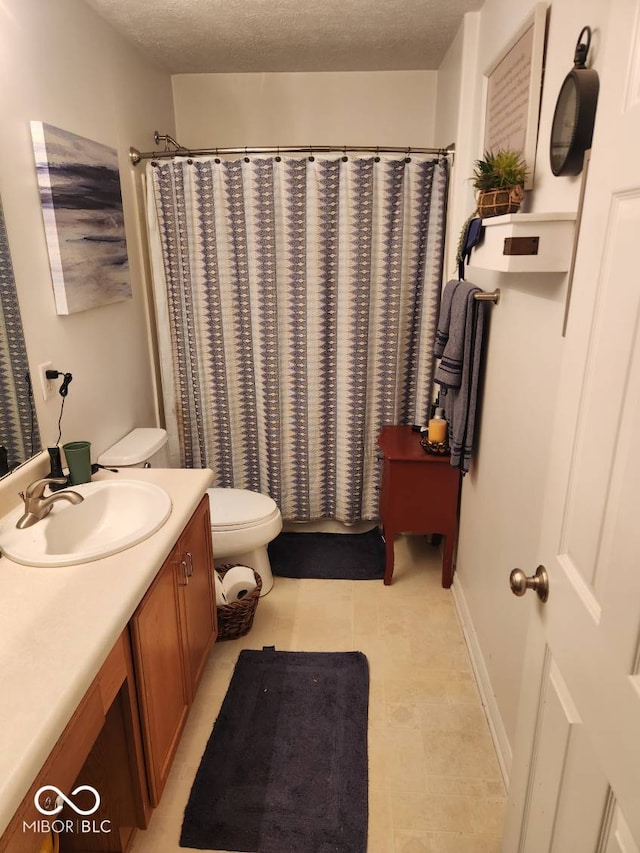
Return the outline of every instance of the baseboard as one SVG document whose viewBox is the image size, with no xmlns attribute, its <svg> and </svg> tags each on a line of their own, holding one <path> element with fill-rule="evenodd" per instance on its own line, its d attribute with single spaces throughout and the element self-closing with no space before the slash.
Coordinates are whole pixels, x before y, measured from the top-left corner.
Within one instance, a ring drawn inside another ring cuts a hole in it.
<svg viewBox="0 0 640 853">
<path fill-rule="evenodd" d="M 466 600 L 463 587 L 455 575 L 452 591 L 454 603 L 462 626 L 464 636 L 470 656 L 472 666 L 496 751 L 499 764 L 505 786 L 508 791 L 511 765 L 512 761 L 512 752 L 492 688 L 488 672 Z"/>
</svg>

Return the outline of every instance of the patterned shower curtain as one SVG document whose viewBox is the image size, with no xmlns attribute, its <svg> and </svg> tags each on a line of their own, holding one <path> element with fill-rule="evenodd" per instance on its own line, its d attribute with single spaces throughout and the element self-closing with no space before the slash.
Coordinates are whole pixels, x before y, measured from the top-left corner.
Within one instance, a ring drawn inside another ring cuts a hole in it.
<svg viewBox="0 0 640 853">
<path fill-rule="evenodd" d="M 378 518 L 379 463 L 375 440 L 383 424 L 426 422 L 431 400 L 434 337 L 440 298 L 448 166 L 445 159 L 317 156 L 313 158 L 250 157 L 231 161 L 212 158 L 168 161 L 147 165 L 148 212 L 165 413 L 174 463 L 187 467 L 211 467 L 217 486 L 246 488 L 271 495 L 287 519 L 333 518 L 345 522 Z"/>
<path fill-rule="evenodd" d="M 40 449 L 37 426 L 28 376 L 29 370 L 22 323 L 16 291 L 12 264 L 2 210 L 0 206 L 0 410 L 2 414 L 0 425 L 0 476 L 26 460 Z"/>
</svg>

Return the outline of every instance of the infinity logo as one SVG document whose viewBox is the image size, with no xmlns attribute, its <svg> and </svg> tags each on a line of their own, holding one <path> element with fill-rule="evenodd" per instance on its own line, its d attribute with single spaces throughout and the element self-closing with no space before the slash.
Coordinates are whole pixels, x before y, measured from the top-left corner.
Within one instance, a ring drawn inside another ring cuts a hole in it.
<svg viewBox="0 0 640 853">
<path fill-rule="evenodd" d="M 38 789 L 34 796 L 34 805 L 41 814 L 46 815 L 54 815 L 59 813 L 63 808 L 65 803 L 73 809 L 78 815 L 91 815 L 98 809 L 101 801 L 100 795 L 96 789 L 88 785 L 80 785 L 71 792 L 72 797 L 82 791 L 91 791 L 95 798 L 95 804 L 91 809 L 83 810 L 76 806 L 57 786 L 45 785 Z M 56 796 L 53 808 L 45 808 L 51 801 L 51 797 L 48 796 L 45 801 L 45 807 L 41 806 L 39 802 L 41 794 L 46 791 L 50 791 L 55 792 Z"/>
</svg>

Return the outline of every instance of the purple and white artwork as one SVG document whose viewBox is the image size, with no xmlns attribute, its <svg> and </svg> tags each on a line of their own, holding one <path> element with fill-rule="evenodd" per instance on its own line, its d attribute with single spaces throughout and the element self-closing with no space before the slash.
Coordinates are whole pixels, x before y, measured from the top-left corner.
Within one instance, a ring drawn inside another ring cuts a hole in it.
<svg viewBox="0 0 640 853">
<path fill-rule="evenodd" d="M 131 290 L 117 156 L 115 149 L 41 122 L 33 121 L 31 128 L 57 314 L 70 314 L 131 298 Z"/>
</svg>

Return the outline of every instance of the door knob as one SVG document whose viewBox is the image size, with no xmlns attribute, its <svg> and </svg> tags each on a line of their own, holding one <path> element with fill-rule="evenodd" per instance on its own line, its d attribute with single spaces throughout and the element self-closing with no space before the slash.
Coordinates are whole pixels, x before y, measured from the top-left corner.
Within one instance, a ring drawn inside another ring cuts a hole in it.
<svg viewBox="0 0 640 853">
<path fill-rule="evenodd" d="M 528 589 L 536 590 L 535 591 L 542 602 L 547 602 L 549 595 L 549 581 L 548 574 L 544 566 L 539 565 L 534 575 L 529 577 L 519 568 L 513 569 L 510 574 L 510 584 L 511 590 L 516 596 L 523 596 Z"/>
</svg>

